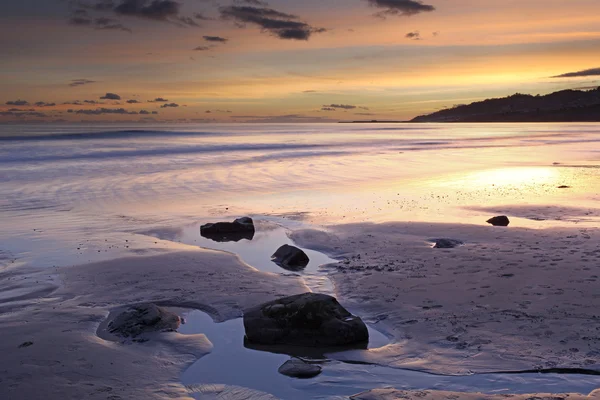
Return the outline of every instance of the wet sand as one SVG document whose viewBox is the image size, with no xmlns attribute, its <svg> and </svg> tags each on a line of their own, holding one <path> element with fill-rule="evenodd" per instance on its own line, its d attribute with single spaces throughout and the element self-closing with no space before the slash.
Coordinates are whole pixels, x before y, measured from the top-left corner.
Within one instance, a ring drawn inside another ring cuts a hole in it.
<svg viewBox="0 0 600 400">
<path fill-rule="evenodd" d="M 95 332 L 111 310 L 129 304 L 152 302 L 162 305 L 184 307 L 206 310 L 217 322 L 241 316 L 243 308 L 289 294 L 306 292 L 307 288 L 296 278 L 263 273 L 243 264 L 233 255 L 181 246 L 178 252 L 171 251 L 161 255 L 132 257 L 61 269 L 59 273 L 61 284 L 51 293 L 41 297 L 36 293 L 24 296 L 19 305 L 0 315 L 0 351 L 3 355 L 0 367 L 0 399 L 123 399 L 144 398 L 149 399 L 188 398 L 188 391 L 180 382 L 181 372 L 199 358 L 210 352 L 212 345 L 204 335 L 185 335 L 177 333 L 160 333 L 145 343 L 117 343 L 99 338 Z M 0 292 L 16 277 L 6 270 L 0 285 Z M 38 283 L 48 276 L 47 270 L 31 275 Z"/>
<path fill-rule="evenodd" d="M 384 330 L 393 335 L 397 342 L 381 349 L 347 355 L 348 359 L 445 374 L 464 374 L 497 371 L 519 371 L 561 368 L 600 370 L 600 294 L 597 289 L 600 278 L 600 230 L 588 228 L 538 229 L 447 224 L 405 223 L 334 225 L 326 231 L 297 231 L 292 236 L 300 245 L 331 252 L 344 259 L 330 271 L 337 295 L 379 320 Z M 428 238 L 450 238 L 462 241 L 464 245 L 451 249 L 434 249 Z"/>
</svg>

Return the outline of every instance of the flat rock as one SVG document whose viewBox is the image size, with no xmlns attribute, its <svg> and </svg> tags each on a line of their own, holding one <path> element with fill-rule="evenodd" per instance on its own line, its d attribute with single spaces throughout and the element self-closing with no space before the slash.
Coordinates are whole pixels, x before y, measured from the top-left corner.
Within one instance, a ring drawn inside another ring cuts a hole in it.
<svg viewBox="0 0 600 400">
<path fill-rule="evenodd" d="M 303 378 L 305 379 L 314 377 L 320 374 L 322 370 L 321 366 L 305 362 L 299 359 L 292 359 L 289 360 L 279 367 L 278 371 L 280 374 L 295 378 Z"/>
<path fill-rule="evenodd" d="M 439 238 L 441 239 L 431 239 L 428 241 L 435 243 L 434 247 L 432 248 L 440 248 L 445 249 L 454 248 L 464 244 L 462 241 L 453 239 L 443 238 Z"/>
<path fill-rule="evenodd" d="M 243 319 L 247 340 L 252 343 L 269 345 L 280 344 L 314 347 L 341 346 L 368 342 L 369 336 L 367 328 L 363 321 L 358 317 L 353 315 L 340 305 L 335 298 L 324 294 L 305 293 L 275 300 L 252 308 L 246 311 Z"/>
<path fill-rule="evenodd" d="M 200 232 L 202 236 L 212 240 L 220 242 L 239 241 L 243 239 L 252 240 L 255 233 L 255 229 L 253 221 L 250 217 L 237 218 L 232 222 L 221 222 L 205 224 L 200 227 Z"/>
<path fill-rule="evenodd" d="M 507 216 L 498 216 L 491 218 L 486 221 L 486 222 L 494 226 L 508 226 L 510 222 Z"/>
<path fill-rule="evenodd" d="M 130 337 L 134 338 L 144 333 L 170 331 L 174 331 L 179 327 L 181 320 L 179 316 L 154 304 L 144 304 L 131 307 L 127 310 L 120 313 L 108 324 L 108 331 L 113 334 L 124 337 Z"/>
<path fill-rule="evenodd" d="M 288 245 L 287 244 L 280 247 L 271 257 L 272 261 L 279 265 L 283 268 L 287 269 L 296 270 L 305 268 L 309 262 L 309 257 L 300 249 L 294 246 Z"/>
</svg>

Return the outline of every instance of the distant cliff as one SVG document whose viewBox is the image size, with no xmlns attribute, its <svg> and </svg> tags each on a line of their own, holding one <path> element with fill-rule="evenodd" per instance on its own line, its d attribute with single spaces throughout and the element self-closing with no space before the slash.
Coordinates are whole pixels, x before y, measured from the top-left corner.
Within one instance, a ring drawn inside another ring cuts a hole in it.
<svg viewBox="0 0 600 400">
<path fill-rule="evenodd" d="M 541 96 L 536 96 L 521 94 L 515 94 L 509 97 L 490 99 L 465 105 L 457 106 L 414 118 L 411 122 L 581 122 L 600 121 L 600 86 L 596 89 L 587 91 L 575 90 L 564 90 Z"/>
</svg>

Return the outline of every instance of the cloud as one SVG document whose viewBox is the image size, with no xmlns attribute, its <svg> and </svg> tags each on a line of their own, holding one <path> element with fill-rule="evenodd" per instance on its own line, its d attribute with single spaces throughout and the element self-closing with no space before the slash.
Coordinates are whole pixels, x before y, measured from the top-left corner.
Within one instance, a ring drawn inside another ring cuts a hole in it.
<svg viewBox="0 0 600 400">
<path fill-rule="evenodd" d="M 316 93 L 319 91 L 315 90 L 304 90 L 303 93 Z"/>
<path fill-rule="evenodd" d="M 336 111 L 336 108 L 328 107 L 323 107 L 322 106 L 321 111 Z"/>
<path fill-rule="evenodd" d="M 131 104 L 136 104 L 140 103 L 140 101 L 133 99 L 129 100 L 127 100 L 126 103 Z"/>
<path fill-rule="evenodd" d="M 179 107 L 179 104 L 173 103 L 166 103 L 161 106 L 161 108 L 174 108 Z"/>
<path fill-rule="evenodd" d="M 149 102 L 167 102 L 170 100 L 160 97 L 159 97 L 152 100 L 147 101 Z"/>
<path fill-rule="evenodd" d="M 101 17 L 94 20 L 95 25 L 97 30 L 120 30 L 132 33 L 132 30 L 126 27 L 117 21 L 110 18 Z"/>
<path fill-rule="evenodd" d="M 145 110 L 140 110 L 139 113 L 141 115 L 148 115 L 152 114 L 155 115 L 159 113 L 156 111 L 152 111 L 152 112 Z"/>
<path fill-rule="evenodd" d="M 193 49 L 195 51 L 207 51 L 212 49 L 212 47 L 210 46 L 199 46 Z"/>
<path fill-rule="evenodd" d="M 56 103 L 48 103 L 41 101 L 34 103 L 35 106 L 40 107 L 51 107 L 56 106 Z"/>
<path fill-rule="evenodd" d="M 268 32 L 281 39 L 300 40 L 308 40 L 313 33 L 320 33 L 326 30 L 323 28 L 315 28 L 303 22 L 299 21 L 297 16 L 280 12 L 270 8 L 245 6 L 228 6 L 218 8 L 222 19 L 235 21 L 240 27 L 244 27 L 246 23 L 259 26 L 263 32 Z"/>
<path fill-rule="evenodd" d="M 230 118 L 234 119 L 237 121 L 241 121 L 253 123 L 275 123 L 279 122 L 284 123 L 323 122 L 330 122 L 337 121 L 337 119 L 333 119 L 326 117 L 319 117 L 307 116 L 299 114 L 288 114 L 286 115 L 262 116 L 245 115 L 231 116 Z"/>
<path fill-rule="evenodd" d="M 22 100 L 17 100 L 15 101 L 8 101 L 5 103 L 6 105 L 19 106 L 25 106 L 29 105 L 28 101 Z"/>
<path fill-rule="evenodd" d="M 115 100 L 121 100 L 121 96 L 117 95 L 119 94 L 110 93 L 106 93 L 106 95 L 101 97 L 100 98 L 100 99 Z"/>
<path fill-rule="evenodd" d="M 95 83 L 95 81 L 86 79 L 74 79 L 76 80 L 72 80 L 70 84 L 69 82 L 69 86 L 73 87 L 80 86 L 88 84 Z"/>
<path fill-rule="evenodd" d="M 551 77 L 553 78 L 560 78 L 579 77 L 596 76 L 600 76 L 600 68 L 592 68 L 594 69 L 589 69 L 573 72 L 565 73 L 560 75 L 554 76 Z"/>
<path fill-rule="evenodd" d="M 203 20 L 207 21 L 209 20 L 213 20 L 213 18 L 207 17 L 203 14 L 198 12 L 194 14 L 194 18 L 198 19 L 199 20 Z"/>
<path fill-rule="evenodd" d="M 174 0 L 95 0 L 90 4 L 90 0 L 70 0 L 71 3 L 81 8 L 75 11 L 71 19 L 78 18 L 86 19 L 81 23 L 89 25 L 93 20 L 88 16 L 86 9 L 96 12 L 110 12 L 116 15 L 128 17 L 134 17 L 157 21 L 173 23 L 182 26 L 188 26 L 199 27 L 198 23 L 192 17 L 180 15 L 181 3 Z M 116 21 L 104 24 L 97 24 L 97 29 L 118 29 L 128 31 L 130 30 Z"/>
<path fill-rule="evenodd" d="M 4 111 L 0 112 L 0 116 L 1 116 L 24 117 L 29 116 L 42 118 L 47 117 L 47 114 L 41 112 L 37 112 L 28 110 L 16 110 L 12 109 L 14 110 Z"/>
<path fill-rule="evenodd" d="M 85 16 L 73 16 L 69 18 L 68 22 L 70 25 L 81 26 L 88 26 L 92 24 L 92 20 L 89 17 Z"/>
<path fill-rule="evenodd" d="M 347 110 L 358 108 L 354 105 L 340 104 L 331 104 L 329 105 L 324 105 L 323 108 L 344 109 Z"/>
<path fill-rule="evenodd" d="M 196 22 L 195 22 L 193 18 L 184 16 L 180 16 L 182 17 L 177 17 L 176 20 L 177 21 L 182 24 L 185 25 L 193 27 L 200 27 L 200 25 Z"/>
<path fill-rule="evenodd" d="M 413 40 L 421 40 L 421 36 L 419 32 L 417 31 L 412 31 L 414 32 L 410 32 L 405 35 L 405 38 Z"/>
<path fill-rule="evenodd" d="M 114 1 L 112 0 L 97 0 L 96 4 L 90 5 L 86 3 L 82 3 L 78 4 L 82 7 L 84 7 L 97 11 L 109 11 L 113 9 L 114 7 Z"/>
<path fill-rule="evenodd" d="M 384 10 L 375 15 L 383 17 L 389 15 L 412 16 L 424 12 L 430 12 L 435 10 L 435 7 L 430 5 L 424 4 L 420 1 L 416 0 L 367 0 L 370 5 L 377 8 L 381 8 Z"/>
<path fill-rule="evenodd" d="M 247 4 L 257 6 L 268 6 L 268 4 L 266 1 L 258 0 L 234 0 L 234 3 L 237 4 Z"/>
<path fill-rule="evenodd" d="M 354 113 L 354 115 L 369 116 L 373 116 L 377 114 L 372 113 L 366 113 L 360 112 L 358 113 Z"/>
<path fill-rule="evenodd" d="M 128 111 L 123 108 L 112 109 L 104 108 L 99 108 L 94 110 L 88 109 L 82 109 L 74 111 L 75 110 L 68 110 L 69 113 L 81 114 L 86 115 L 92 115 L 113 114 L 132 115 L 136 115 L 139 113 L 135 111 Z"/>
<path fill-rule="evenodd" d="M 172 0 L 122 0 L 120 4 L 114 7 L 113 10 L 115 13 L 127 16 L 131 16 L 156 20 L 165 21 L 171 18 L 177 18 L 179 14 L 180 3 Z"/>
<path fill-rule="evenodd" d="M 222 37 L 216 36 L 206 36 L 206 35 L 202 37 L 205 41 L 223 43 L 225 43 L 229 40 L 227 39 Z"/>
</svg>

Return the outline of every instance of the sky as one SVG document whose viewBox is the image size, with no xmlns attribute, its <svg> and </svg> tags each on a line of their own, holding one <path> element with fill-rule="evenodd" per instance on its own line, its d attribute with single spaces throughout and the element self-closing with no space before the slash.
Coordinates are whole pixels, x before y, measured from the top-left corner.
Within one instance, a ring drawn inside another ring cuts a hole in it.
<svg viewBox="0 0 600 400">
<path fill-rule="evenodd" d="M 600 86 L 600 0 L 588 0 L 214 0 L 3 0 L 0 6 L 0 122 L 308 122 L 332 122 L 342 120 L 406 120 L 447 107 L 517 93 L 543 94 L 564 89 L 584 89 Z"/>
</svg>

